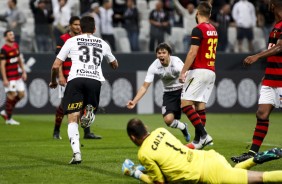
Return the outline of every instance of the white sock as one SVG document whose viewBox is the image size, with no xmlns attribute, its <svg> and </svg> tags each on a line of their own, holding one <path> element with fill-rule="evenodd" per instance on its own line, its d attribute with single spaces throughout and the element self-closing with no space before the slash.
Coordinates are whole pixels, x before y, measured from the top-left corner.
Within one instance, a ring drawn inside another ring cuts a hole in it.
<svg viewBox="0 0 282 184">
<path fill-rule="evenodd" d="M 68 135 L 70 142 L 73 152 L 73 153 L 77 153 L 78 151 L 80 154 L 80 144 L 79 137 L 78 124 L 74 122 L 72 122 L 68 124 Z"/>
<path fill-rule="evenodd" d="M 179 128 L 177 129 L 184 130 L 185 128 L 185 124 L 184 123 L 179 121 L 179 120 L 174 119 L 174 120 L 170 125 L 170 127 L 175 128 Z"/>
</svg>

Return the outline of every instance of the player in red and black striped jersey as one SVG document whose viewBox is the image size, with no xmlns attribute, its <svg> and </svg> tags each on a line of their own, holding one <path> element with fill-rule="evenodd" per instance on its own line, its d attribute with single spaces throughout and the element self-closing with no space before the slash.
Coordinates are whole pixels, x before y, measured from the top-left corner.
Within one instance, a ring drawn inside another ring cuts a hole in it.
<svg viewBox="0 0 282 184">
<path fill-rule="evenodd" d="M 23 80 L 25 81 L 28 78 L 25 71 L 23 62 L 20 56 L 20 52 L 18 44 L 15 41 L 15 37 L 13 31 L 8 30 L 4 32 L 5 44 L 2 46 L 0 55 L 1 65 L 1 72 L 4 86 L 6 94 L 6 98 L 5 109 L 0 112 L 1 116 L 6 120 L 6 124 L 15 125 L 19 125 L 20 123 L 12 119 L 12 112 L 17 102 L 24 97 L 25 93 L 25 86 Z M 22 75 L 18 72 L 19 66 L 22 71 Z"/>
<path fill-rule="evenodd" d="M 249 65 L 255 62 L 261 58 L 267 58 L 267 63 L 264 77 L 262 81 L 262 86 L 260 91 L 260 95 L 258 105 L 258 109 L 256 113 L 257 121 L 252 141 L 252 145 L 248 153 L 244 153 L 239 156 L 235 156 L 230 159 L 236 162 L 241 162 L 255 155 L 259 150 L 268 131 L 269 121 L 269 117 L 271 113 L 274 108 L 282 108 L 282 0 L 270 0 L 269 5 L 270 10 L 274 12 L 275 18 L 275 24 L 269 36 L 268 49 L 257 54 L 248 57 L 244 60 L 244 64 Z"/>
<path fill-rule="evenodd" d="M 179 78 L 180 82 L 184 83 L 182 91 L 181 100 L 181 104 L 182 112 L 185 113 L 188 118 L 191 122 L 195 128 L 195 137 L 192 143 L 188 144 L 187 146 L 192 149 L 201 149 L 205 146 L 213 143 L 213 141 L 210 135 L 208 135 L 205 128 L 206 120 L 206 105 L 213 89 L 215 80 L 215 65 L 216 49 L 218 38 L 217 32 L 214 26 L 209 22 L 209 18 L 211 14 L 212 6 L 207 2 L 201 2 L 197 9 L 196 19 L 198 24 L 192 31 L 191 38 L 191 46 L 186 58 L 185 63 L 183 67 Z M 189 71 L 187 75 L 188 69 Z"/>
<path fill-rule="evenodd" d="M 57 44 L 55 53 L 58 54 L 66 41 L 70 38 L 74 36 L 78 35 L 81 33 L 80 24 L 80 18 L 76 16 L 73 16 L 69 21 L 69 32 L 64 34 L 60 36 L 60 40 Z M 59 70 L 59 83 L 60 85 L 58 86 L 59 90 L 59 98 L 63 98 L 66 84 L 67 84 L 67 81 L 72 63 L 71 59 L 68 57 L 63 63 L 61 68 Z M 60 135 L 60 129 L 61 125 L 64 115 L 62 106 L 62 102 L 60 104 L 56 110 L 55 121 L 53 136 L 54 139 L 62 139 Z M 90 132 L 90 127 L 84 129 L 84 138 L 87 139 L 101 139 L 101 136 L 96 135 Z"/>
</svg>

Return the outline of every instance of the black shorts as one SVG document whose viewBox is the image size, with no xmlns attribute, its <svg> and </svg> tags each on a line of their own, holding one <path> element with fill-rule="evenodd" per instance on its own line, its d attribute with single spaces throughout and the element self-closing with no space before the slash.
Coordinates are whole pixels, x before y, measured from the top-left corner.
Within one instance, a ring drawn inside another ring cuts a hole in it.
<svg viewBox="0 0 282 184">
<path fill-rule="evenodd" d="M 94 113 L 96 113 L 99 103 L 101 86 L 101 82 L 97 80 L 85 78 L 76 78 L 70 81 L 69 81 L 66 87 L 64 95 L 62 102 L 62 106 L 64 111 L 64 114 L 68 114 L 81 111 L 87 104 L 91 104 L 94 108 Z"/>
<path fill-rule="evenodd" d="M 237 30 L 237 40 L 244 40 L 242 39 L 247 38 L 248 41 L 252 41 L 254 36 L 253 35 L 253 29 L 251 28 L 242 28 L 238 27 Z"/>
<path fill-rule="evenodd" d="M 163 98 L 163 102 L 162 111 L 163 116 L 167 116 L 165 115 L 172 113 L 174 114 L 174 118 L 179 120 L 181 117 L 181 112 L 182 114 L 181 107 L 181 98 L 180 100 L 182 89 L 179 90 L 170 92 L 164 92 Z"/>
</svg>

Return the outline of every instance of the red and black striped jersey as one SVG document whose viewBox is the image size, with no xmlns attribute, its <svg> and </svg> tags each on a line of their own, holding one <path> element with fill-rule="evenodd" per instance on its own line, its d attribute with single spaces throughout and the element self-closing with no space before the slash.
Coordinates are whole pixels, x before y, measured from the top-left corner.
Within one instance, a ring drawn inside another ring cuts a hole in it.
<svg viewBox="0 0 282 184">
<path fill-rule="evenodd" d="M 282 52 L 272 56 L 267 57 L 267 62 L 265 71 L 265 75 L 262 84 L 263 85 L 274 87 L 282 87 Z M 268 49 L 276 45 L 277 41 L 280 39 L 282 39 L 282 21 L 279 21 L 279 22 L 275 24 L 269 36 Z"/>
<path fill-rule="evenodd" d="M 63 63 L 62 68 L 63 74 L 67 81 L 69 75 L 70 69 L 72 65 L 72 63 L 71 58 L 68 57 Z M 57 45 L 56 49 L 56 53 L 57 55 L 60 51 L 62 47 L 67 40 L 72 37 L 69 33 L 65 33 L 67 34 L 64 34 L 60 36 L 60 40 Z"/>
<path fill-rule="evenodd" d="M 0 59 L 2 60 L 6 60 L 6 64 L 5 66 L 7 78 L 10 82 L 12 80 L 16 80 L 20 78 L 21 78 L 21 76 L 18 70 L 19 68 L 19 57 L 20 53 L 18 44 L 16 43 L 15 43 L 11 46 L 10 46 L 6 44 L 2 46 L 0 55 Z"/>
<path fill-rule="evenodd" d="M 196 57 L 193 63 L 190 68 L 191 69 L 195 69 L 199 68 L 204 69 L 208 69 L 214 71 L 215 71 L 215 67 L 216 49 L 218 40 L 218 36 L 217 32 L 215 28 L 212 24 L 204 22 L 198 25 L 192 30 L 191 39 L 191 45 L 195 45 L 199 46 L 199 49 Z"/>
</svg>

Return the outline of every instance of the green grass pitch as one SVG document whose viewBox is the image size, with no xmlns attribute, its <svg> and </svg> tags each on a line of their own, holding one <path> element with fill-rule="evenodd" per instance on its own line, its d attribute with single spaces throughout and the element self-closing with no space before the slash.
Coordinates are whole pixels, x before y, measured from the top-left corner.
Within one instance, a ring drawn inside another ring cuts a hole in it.
<svg viewBox="0 0 282 184">
<path fill-rule="evenodd" d="M 139 183 L 139 181 L 121 174 L 121 165 L 126 158 L 130 158 L 137 164 L 137 147 L 129 140 L 125 129 L 127 121 L 131 118 L 136 117 L 141 118 L 149 127 L 152 130 L 158 127 L 164 127 L 165 125 L 160 114 L 150 115 L 127 115 L 97 114 L 95 122 L 91 128 L 97 134 L 104 137 L 100 140 L 87 140 L 81 139 L 82 149 L 81 147 L 83 163 L 79 165 L 67 165 L 72 156 L 72 153 L 67 136 L 67 129 L 66 116 L 61 128 L 61 132 L 62 140 L 53 140 L 52 135 L 54 123 L 54 115 L 15 115 L 14 119 L 21 122 L 21 126 L 14 126 L 6 125 L 2 119 L 0 121 L 0 184 L 21 183 L 66 183 L 70 184 L 85 183 L 97 184 L 102 183 L 128 184 Z M 256 122 L 255 113 L 251 114 L 207 114 L 207 130 L 214 140 L 214 145 L 204 149 L 214 149 L 225 156 L 231 164 L 230 157 L 246 151 L 251 142 L 253 132 Z M 276 147 L 282 147 L 282 121 L 281 114 L 277 113 L 273 113 L 270 118 L 271 121 L 268 134 L 260 151 Z M 256 166 L 252 170 L 282 170 L 282 159 Z M 184 143 L 185 143 L 181 133 L 179 130 L 167 128 Z M 190 123 L 188 123 L 190 132 L 193 138 L 194 133 L 194 129 Z M 188 122 L 185 116 L 181 116 L 183 121 Z M 83 131 L 80 127 L 80 135 L 83 136 Z"/>
</svg>

